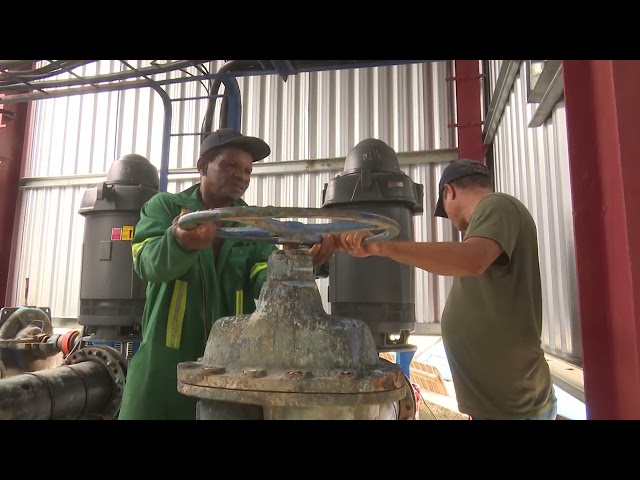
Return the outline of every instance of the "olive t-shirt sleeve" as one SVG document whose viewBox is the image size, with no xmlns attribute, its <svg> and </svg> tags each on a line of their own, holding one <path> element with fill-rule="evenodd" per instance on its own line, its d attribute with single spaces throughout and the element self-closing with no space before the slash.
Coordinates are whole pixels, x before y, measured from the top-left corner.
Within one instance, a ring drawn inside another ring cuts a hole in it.
<svg viewBox="0 0 640 480">
<path fill-rule="evenodd" d="M 497 263 L 502 264 L 507 264 L 512 257 L 513 251 L 516 244 L 521 227 L 521 221 L 520 214 L 516 206 L 507 198 L 497 194 L 491 194 L 480 201 L 474 211 L 468 228 L 465 234 L 464 240 L 473 237 L 482 237 L 491 239 L 500 244 L 506 255 L 506 259 L 502 254 L 498 259 Z"/>
</svg>

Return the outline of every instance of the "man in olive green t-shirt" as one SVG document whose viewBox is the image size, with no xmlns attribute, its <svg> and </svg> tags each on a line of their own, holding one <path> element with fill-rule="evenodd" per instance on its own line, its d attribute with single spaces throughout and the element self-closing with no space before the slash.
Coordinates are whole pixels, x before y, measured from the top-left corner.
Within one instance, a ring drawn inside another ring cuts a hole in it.
<svg viewBox="0 0 640 480">
<path fill-rule="evenodd" d="M 510 195 L 493 192 L 488 171 L 481 163 L 459 159 L 444 170 L 439 186 L 439 198 L 434 215 L 450 219 L 455 227 L 465 234 L 463 242 L 411 242 L 391 241 L 360 245 L 369 232 L 354 232 L 339 234 L 337 240 L 338 248 L 356 257 L 379 255 L 438 274 L 455 277 L 442 316 L 442 338 L 452 375 L 459 410 L 475 419 L 556 419 L 557 404 L 548 364 L 541 347 L 542 301 L 536 226 L 530 213 L 520 201 Z"/>
</svg>

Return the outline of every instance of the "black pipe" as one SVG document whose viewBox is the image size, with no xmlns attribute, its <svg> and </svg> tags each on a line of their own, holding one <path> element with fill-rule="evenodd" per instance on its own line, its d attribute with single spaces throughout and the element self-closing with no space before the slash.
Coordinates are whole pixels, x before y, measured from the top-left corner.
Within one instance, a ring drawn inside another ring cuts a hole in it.
<svg viewBox="0 0 640 480">
<path fill-rule="evenodd" d="M 0 420 L 74 420 L 99 415 L 107 409 L 115 395 L 112 377 L 106 367 L 96 361 L 86 361 L 72 365 L 64 365 L 49 369 L 19 375 L 0 380 Z"/>
</svg>

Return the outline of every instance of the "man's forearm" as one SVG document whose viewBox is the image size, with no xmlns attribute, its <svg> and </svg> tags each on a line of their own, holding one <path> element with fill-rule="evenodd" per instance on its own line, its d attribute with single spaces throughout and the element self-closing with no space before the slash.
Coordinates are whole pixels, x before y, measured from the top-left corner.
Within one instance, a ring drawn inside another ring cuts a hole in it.
<svg viewBox="0 0 640 480">
<path fill-rule="evenodd" d="M 404 264 L 411 265 L 435 274 L 446 276 L 462 276 L 477 275 L 481 272 L 481 268 L 468 246 L 458 242 L 429 242 L 397 241 L 386 241 L 381 244 L 380 256 L 387 257 Z"/>
</svg>

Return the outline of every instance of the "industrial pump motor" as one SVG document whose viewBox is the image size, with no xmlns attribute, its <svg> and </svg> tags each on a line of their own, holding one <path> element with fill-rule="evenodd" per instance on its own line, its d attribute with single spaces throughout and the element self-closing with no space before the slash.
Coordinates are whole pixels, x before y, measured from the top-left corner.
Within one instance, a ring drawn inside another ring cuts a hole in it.
<svg viewBox="0 0 640 480">
<path fill-rule="evenodd" d="M 94 343 L 136 342 L 139 338 L 139 331 L 145 300 L 146 285 L 134 271 L 131 249 L 135 226 L 139 219 L 141 207 L 158 192 L 159 184 L 158 170 L 144 157 L 133 153 L 121 157 L 112 164 L 107 175 L 106 181 L 84 192 L 79 212 L 85 219 L 84 237 L 82 255 L 82 273 L 80 283 L 80 309 L 77 322 L 86 328 L 87 340 Z"/>
<path fill-rule="evenodd" d="M 379 351 L 399 351 L 412 348 L 407 342 L 410 333 L 415 330 L 415 268 L 383 257 L 354 258 L 343 252 L 337 252 L 329 263 L 329 292 L 328 299 L 332 314 L 360 319 L 367 323 L 372 331 Z M 352 209 L 383 215 L 396 221 L 400 226 L 400 232 L 396 239 L 402 241 L 414 241 L 413 217 L 423 212 L 423 185 L 414 183 L 400 168 L 396 152 L 383 141 L 370 138 L 362 141 L 350 150 L 346 158 L 343 171 L 326 185 L 323 192 L 323 209 Z"/>
</svg>

